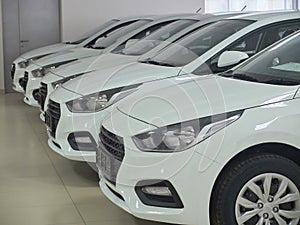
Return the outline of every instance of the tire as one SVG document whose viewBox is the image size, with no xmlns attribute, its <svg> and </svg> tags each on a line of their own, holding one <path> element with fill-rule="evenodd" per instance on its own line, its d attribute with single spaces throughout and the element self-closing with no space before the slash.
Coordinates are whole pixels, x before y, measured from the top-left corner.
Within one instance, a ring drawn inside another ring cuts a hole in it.
<svg viewBox="0 0 300 225">
<path fill-rule="evenodd" d="M 221 176 L 214 189 L 211 200 L 210 216 L 212 225 L 288 225 L 295 225 L 299 224 L 300 212 L 300 168 L 297 164 L 290 160 L 281 156 L 272 154 L 267 154 L 263 153 L 242 159 L 228 167 Z M 286 199 L 285 195 L 289 197 L 287 201 Z"/>
</svg>

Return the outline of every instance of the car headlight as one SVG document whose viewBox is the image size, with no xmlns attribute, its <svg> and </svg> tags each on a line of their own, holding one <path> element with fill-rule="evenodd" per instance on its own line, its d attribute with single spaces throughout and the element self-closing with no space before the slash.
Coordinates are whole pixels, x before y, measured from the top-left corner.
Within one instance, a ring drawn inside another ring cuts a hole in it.
<svg viewBox="0 0 300 225">
<path fill-rule="evenodd" d="M 133 92 L 137 90 L 137 88 L 142 84 L 137 84 L 135 85 L 131 85 L 129 86 L 112 89 L 96 93 L 73 100 L 66 103 L 67 107 L 71 112 L 76 113 L 91 113 L 100 111 L 127 96 Z"/>
<path fill-rule="evenodd" d="M 42 67 L 33 71 L 32 70 L 32 75 L 35 77 L 42 77 L 44 76 L 53 69 L 57 68 L 61 66 L 78 60 L 79 59 L 71 59 L 73 60 L 69 60 L 56 63 Z"/>
<path fill-rule="evenodd" d="M 65 78 L 52 83 L 52 86 L 55 90 L 56 89 L 60 86 L 68 81 L 69 81 L 77 77 L 84 75 L 84 73 L 79 73 L 81 74 L 78 74 L 68 77 Z"/>
<path fill-rule="evenodd" d="M 46 67 L 37 69 L 33 71 L 32 72 L 33 77 L 36 77 L 37 78 L 45 76 L 47 73 L 51 71 L 51 69 L 52 69 L 56 68 L 54 66 L 52 67 Z"/>
<path fill-rule="evenodd" d="M 170 152 L 183 151 L 199 143 L 208 138 L 217 132 L 239 119 L 243 112 L 244 111 L 235 111 L 229 113 L 206 117 L 172 125 L 160 128 L 144 133 L 132 137 L 135 144 L 140 150 L 148 152 Z"/>
<path fill-rule="evenodd" d="M 18 66 L 23 69 L 27 67 L 28 67 L 29 63 L 29 60 L 25 60 L 20 62 L 19 61 Z"/>
</svg>

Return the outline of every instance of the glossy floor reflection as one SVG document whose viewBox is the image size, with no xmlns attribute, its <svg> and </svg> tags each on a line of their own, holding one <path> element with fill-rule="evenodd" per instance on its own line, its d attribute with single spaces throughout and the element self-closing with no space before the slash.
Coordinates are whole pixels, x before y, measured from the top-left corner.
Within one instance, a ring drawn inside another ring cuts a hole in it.
<svg viewBox="0 0 300 225">
<path fill-rule="evenodd" d="M 21 94 L 10 94 L 0 96 L 0 141 L 1 145 L 0 150 L 1 154 L 0 161 L 0 225 L 120 225 L 161 225 L 163 224 L 137 219 L 126 213 L 107 200 L 98 187 L 98 176 L 89 165 L 85 163 L 69 161 L 51 151 L 47 145 L 47 137 L 44 124 L 39 120 L 39 109 L 30 107 L 23 103 Z"/>
</svg>

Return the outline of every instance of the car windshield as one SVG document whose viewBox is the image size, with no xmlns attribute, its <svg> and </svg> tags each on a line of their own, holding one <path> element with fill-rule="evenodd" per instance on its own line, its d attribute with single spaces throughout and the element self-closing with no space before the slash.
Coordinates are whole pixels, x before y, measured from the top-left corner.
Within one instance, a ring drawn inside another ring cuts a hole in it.
<svg viewBox="0 0 300 225">
<path fill-rule="evenodd" d="M 116 42 L 121 38 L 131 32 L 141 27 L 150 22 L 152 21 L 150 20 L 139 20 L 137 21 L 119 29 L 116 31 L 111 33 L 107 36 L 103 37 L 103 39 L 99 40 L 96 44 L 92 46 L 92 48 L 99 49 L 104 49 L 110 46 Z"/>
<path fill-rule="evenodd" d="M 229 77 L 236 79 L 247 80 L 247 81 L 263 83 L 281 85 L 300 85 L 300 52 L 297 50 L 300 45 L 300 33 L 298 33 L 289 38 L 284 40 L 276 45 L 273 46 L 257 56 L 245 64 L 233 71 L 229 71 L 219 75 Z"/>
<path fill-rule="evenodd" d="M 119 22 L 119 20 L 115 19 L 108 21 L 107 22 L 83 35 L 82 36 L 79 40 L 67 42 L 67 44 L 79 44 L 91 37 L 95 35 L 100 31 L 106 28 L 115 23 Z"/>
<path fill-rule="evenodd" d="M 193 61 L 213 47 L 233 34 L 245 27 L 249 25 L 255 21 L 245 20 L 223 20 L 202 28 L 172 44 L 165 50 L 159 53 L 151 59 L 140 62 L 155 64 L 160 65 L 179 67 L 183 66 Z"/>
<path fill-rule="evenodd" d="M 189 26 L 197 22 L 197 20 L 185 19 L 177 21 L 176 21 L 163 27 L 147 36 L 133 45 L 130 46 L 122 50 L 120 53 L 126 55 L 140 56 L 140 55 L 144 54 L 160 44 L 161 43 L 180 31 Z"/>
</svg>

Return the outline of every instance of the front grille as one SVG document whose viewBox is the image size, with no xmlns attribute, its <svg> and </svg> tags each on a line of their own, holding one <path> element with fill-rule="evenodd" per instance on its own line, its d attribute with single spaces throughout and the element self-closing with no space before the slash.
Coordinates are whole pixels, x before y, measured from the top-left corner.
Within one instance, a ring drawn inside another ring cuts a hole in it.
<svg viewBox="0 0 300 225">
<path fill-rule="evenodd" d="M 97 164 L 98 168 L 100 168 L 102 174 L 105 178 L 106 179 L 114 185 L 116 185 L 116 178 L 125 155 L 125 151 L 123 138 L 120 137 L 114 134 L 102 127 L 99 136 L 101 142 L 99 144 L 99 149 L 97 149 L 97 158 L 96 156 Z"/>
<path fill-rule="evenodd" d="M 45 83 L 41 83 L 41 86 L 39 90 L 39 101 L 38 101 L 41 107 L 42 111 L 44 111 L 45 106 L 45 102 L 47 95 L 47 85 Z"/>
<path fill-rule="evenodd" d="M 115 158 L 120 161 L 123 161 L 125 153 L 124 147 L 123 138 L 120 137 L 110 132 L 103 127 L 102 126 L 101 131 L 99 136 L 102 143 L 106 150 Z"/>
<path fill-rule="evenodd" d="M 27 87 L 29 76 L 29 75 L 27 71 L 25 71 L 24 76 L 23 83 L 22 81 L 21 85 L 24 90 L 25 92 Z"/>
<path fill-rule="evenodd" d="M 14 79 L 16 69 L 16 65 L 14 64 L 13 63 L 11 70 L 11 77 L 13 81 Z"/>
<path fill-rule="evenodd" d="M 48 108 L 47 111 L 45 115 L 45 119 L 46 125 L 47 125 L 51 136 L 55 138 L 56 134 L 57 126 L 59 122 L 61 115 L 60 104 L 55 102 L 51 100 L 49 100 Z"/>
</svg>

